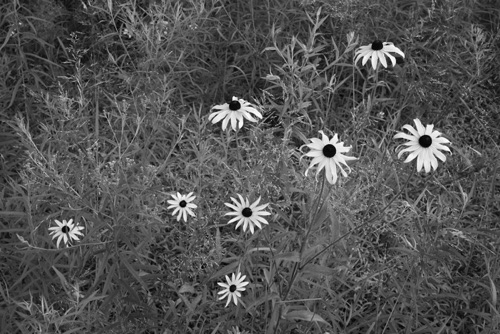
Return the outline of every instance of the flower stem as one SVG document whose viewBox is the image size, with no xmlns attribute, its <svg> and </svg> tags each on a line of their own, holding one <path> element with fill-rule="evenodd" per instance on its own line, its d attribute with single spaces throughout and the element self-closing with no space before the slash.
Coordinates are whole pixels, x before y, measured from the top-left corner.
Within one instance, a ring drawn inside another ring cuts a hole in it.
<svg viewBox="0 0 500 334">
<path fill-rule="evenodd" d="M 235 138 L 237 155 L 238 156 L 237 161 L 237 166 L 239 175 L 241 175 L 242 171 L 242 159 L 243 159 L 241 154 L 240 147 L 243 147 L 243 145 L 240 145 L 239 140 L 239 135 L 238 137 L 239 130 L 236 130 L 235 133 Z"/>
<path fill-rule="evenodd" d="M 335 240 L 328 245 L 308 260 L 302 265 L 298 269 L 299 271 L 316 258 L 322 254 L 337 243 L 345 238 L 349 235 L 377 219 L 397 198 L 401 195 L 408 185 L 410 180 L 413 173 L 410 173 L 404 187 L 389 201 L 385 207 L 372 217 L 353 229 L 345 233 Z"/>
<path fill-rule="evenodd" d="M 314 213 L 311 220 L 305 236 L 302 241 L 299 253 L 299 258 L 301 259 L 307 244 L 307 240 L 310 233 L 319 213 L 327 201 L 326 197 L 325 195 L 325 200 L 322 201 L 323 193 L 324 188 L 327 181 L 326 178 L 326 174 L 323 174 L 323 179 L 321 185 L 320 191 L 317 198 L 315 202 L 315 208 Z M 304 266 L 301 266 L 299 261 L 294 264 L 290 278 L 290 282 L 288 283 L 288 287 L 286 292 L 280 300 L 285 300 L 290 292 L 294 282 L 300 271 Z M 328 188 L 328 193 L 329 195 L 330 188 Z"/>
</svg>

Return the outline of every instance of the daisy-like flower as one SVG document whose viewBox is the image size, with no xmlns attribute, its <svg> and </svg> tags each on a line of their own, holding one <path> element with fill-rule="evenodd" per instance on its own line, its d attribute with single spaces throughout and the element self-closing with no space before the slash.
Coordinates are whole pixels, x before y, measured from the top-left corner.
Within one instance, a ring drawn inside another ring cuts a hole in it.
<svg viewBox="0 0 500 334">
<path fill-rule="evenodd" d="M 255 226 L 262 230 L 262 224 L 268 224 L 267 220 L 261 216 L 271 215 L 272 214 L 263 210 L 270 204 L 266 204 L 258 206 L 261 199 L 261 196 L 250 206 L 248 198 L 244 199 L 239 193 L 238 195 L 240 202 L 235 199 L 231 197 L 231 199 L 235 204 L 227 203 L 224 204 L 234 210 L 233 212 L 229 212 L 224 215 L 236 216 L 230 220 L 228 224 L 238 221 L 238 222 L 235 228 L 236 229 L 243 224 L 243 231 L 245 232 L 248 227 L 253 235 Z"/>
<path fill-rule="evenodd" d="M 83 236 L 83 232 L 79 232 L 85 228 L 73 223 L 73 218 L 68 221 L 64 220 L 61 223 L 59 220 L 55 220 L 55 222 L 58 225 L 54 227 L 49 227 L 50 233 L 49 235 L 52 235 L 52 239 L 58 238 L 56 244 L 58 249 L 62 239 L 66 246 L 74 240 L 79 241 L 79 236 Z"/>
<path fill-rule="evenodd" d="M 223 120 L 222 129 L 225 130 L 230 120 L 231 122 L 231 128 L 235 131 L 243 126 L 244 118 L 252 122 L 257 122 L 256 118 L 253 118 L 251 114 L 261 119 L 263 115 L 248 102 L 244 100 L 233 96 L 232 100 L 229 104 L 227 103 L 220 105 L 214 106 L 212 109 L 218 110 L 209 115 L 209 120 L 214 124 L 222 120 Z"/>
<path fill-rule="evenodd" d="M 246 275 L 241 275 L 241 272 L 238 272 L 237 276 L 233 273 L 231 278 L 226 274 L 226 283 L 218 283 L 219 286 L 223 287 L 223 290 L 217 293 L 220 295 L 219 300 L 223 300 L 223 299 L 227 298 L 227 301 L 225 307 L 227 307 L 231 301 L 231 298 L 236 306 L 240 297 L 241 299 L 241 292 L 246 290 L 245 286 L 249 284 L 249 282 L 245 281 Z"/>
<path fill-rule="evenodd" d="M 333 185 L 335 184 L 338 178 L 337 173 L 337 167 L 339 168 L 343 176 L 347 178 L 347 174 L 341 164 L 343 164 L 347 167 L 349 171 L 351 170 L 346 161 L 357 160 L 357 158 L 347 156 L 342 153 L 348 153 L 352 146 L 344 146 L 344 142 L 339 142 L 338 134 L 334 134 L 333 138 L 329 140 L 323 131 L 319 131 L 323 139 L 315 138 L 310 138 L 311 142 L 312 143 L 305 145 L 311 149 L 305 156 L 314 158 L 313 159 L 305 173 L 306 177 L 309 170 L 318 164 L 316 175 L 316 179 L 320 171 L 325 168 L 326 177 L 328 182 Z"/>
<path fill-rule="evenodd" d="M 187 221 L 187 214 L 193 217 L 195 216 L 194 212 L 190 209 L 196 209 L 198 205 L 191 203 L 197 196 L 192 196 L 193 192 L 191 192 L 187 195 L 181 195 L 178 191 L 177 194 L 171 194 L 173 200 L 166 200 L 171 205 L 166 208 L 169 209 L 173 209 L 172 216 L 178 213 L 177 220 L 178 222 L 182 217 L 186 223 Z"/>
<path fill-rule="evenodd" d="M 368 45 L 362 46 L 357 49 L 355 53 L 355 62 L 356 64 L 361 57 L 363 67 L 367 62 L 370 57 L 371 59 L 371 63 L 374 71 L 377 67 L 379 59 L 381 63 L 386 69 L 387 67 L 386 55 L 391 61 L 394 67 L 396 63 L 396 58 L 389 53 L 396 53 L 400 55 L 404 58 L 405 56 L 403 52 L 399 48 L 395 47 L 393 43 L 389 42 L 382 42 L 379 40 L 377 40 L 372 43 Z"/>
<path fill-rule="evenodd" d="M 434 170 L 436 170 L 438 166 L 437 156 L 443 163 L 446 159 L 446 157 L 440 150 L 451 152 L 447 146 L 443 145 L 451 142 L 445 138 L 441 137 L 441 133 L 437 131 L 433 131 L 434 125 L 430 124 L 424 127 L 419 119 L 413 119 L 417 129 L 410 125 L 404 125 L 403 128 L 409 131 L 411 135 L 399 131 L 394 137 L 395 139 L 400 138 L 408 140 L 408 142 L 403 144 L 404 145 L 409 146 L 398 153 L 398 158 L 405 152 L 410 152 L 405 161 L 403 162 L 407 163 L 417 158 L 417 172 L 424 168 L 426 173 L 431 172 L 431 165 Z"/>
</svg>

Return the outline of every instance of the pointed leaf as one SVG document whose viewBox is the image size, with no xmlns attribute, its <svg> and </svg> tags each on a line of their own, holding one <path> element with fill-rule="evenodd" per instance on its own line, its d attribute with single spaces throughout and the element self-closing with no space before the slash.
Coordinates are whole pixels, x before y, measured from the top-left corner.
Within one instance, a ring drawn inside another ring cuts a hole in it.
<svg viewBox="0 0 500 334">
<path fill-rule="evenodd" d="M 222 268 L 211 276 L 209 279 L 209 280 L 216 279 L 223 276 L 228 275 L 235 272 L 239 264 L 238 260 L 234 262 L 229 264 Z"/>
<path fill-rule="evenodd" d="M 284 315 L 284 318 L 288 320 L 297 320 L 321 322 L 327 324 L 328 324 L 321 316 L 317 314 L 307 310 L 300 310 L 296 311 L 291 311 Z"/>
</svg>

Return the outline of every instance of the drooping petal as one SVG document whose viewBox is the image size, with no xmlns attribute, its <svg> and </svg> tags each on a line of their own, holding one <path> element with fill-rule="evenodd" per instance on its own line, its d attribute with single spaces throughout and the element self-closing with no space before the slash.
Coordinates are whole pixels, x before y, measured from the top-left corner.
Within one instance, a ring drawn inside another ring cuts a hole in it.
<svg viewBox="0 0 500 334">
<path fill-rule="evenodd" d="M 417 154 L 417 172 L 419 172 L 423 167 L 423 154 L 419 154 L 418 156 Z"/>
<path fill-rule="evenodd" d="M 430 162 L 433 169 L 433 170 L 437 170 L 438 164 L 438 162 L 435 156 L 431 153 L 429 153 Z"/>
<path fill-rule="evenodd" d="M 247 106 L 243 109 L 248 113 L 250 113 L 261 119 L 263 117 L 261 113 L 256 109 L 252 107 L 248 106 Z"/>
<path fill-rule="evenodd" d="M 212 117 L 213 118 L 212 121 L 213 124 L 217 123 L 226 117 L 228 116 L 229 110 L 221 110 L 223 111 L 216 112 L 209 115 L 209 121 Z"/>
<path fill-rule="evenodd" d="M 58 238 L 56 244 L 56 245 L 58 249 L 60 247 L 60 243 L 63 238 L 63 235 L 65 235 L 61 233 Z"/>
<path fill-rule="evenodd" d="M 402 132 L 399 132 L 392 138 L 397 139 L 405 139 L 409 141 L 419 141 L 414 137 L 416 136 L 409 135 Z"/>
<path fill-rule="evenodd" d="M 312 143 L 305 145 L 308 147 L 313 150 L 322 150 L 322 149 L 324 146 L 325 145 L 321 139 L 316 138 L 312 138 L 310 139 Z"/>
<path fill-rule="evenodd" d="M 324 155 L 322 151 L 322 150 L 312 150 L 303 155 L 305 156 L 314 158 L 318 158 L 322 159 L 326 157 Z M 314 164 L 316 163 L 311 163 Z"/>
<path fill-rule="evenodd" d="M 402 127 L 402 128 L 407 130 L 408 131 L 418 140 L 418 139 L 421 135 L 418 133 L 417 129 L 416 129 L 412 126 L 408 124 L 407 124 Z"/>
<path fill-rule="evenodd" d="M 238 114 L 233 112 L 229 116 L 231 120 L 231 126 L 234 131 L 238 130 L 237 129 L 237 120 Z M 238 128 L 240 128 L 239 126 Z"/>
<path fill-rule="evenodd" d="M 253 122 L 257 122 L 257 120 L 253 118 L 250 114 L 245 112 L 246 113 L 242 113 L 242 116 L 248 120 L 249 121 Z M 241 123 L 243 124 L 243 119 L 241 119 Z"/>
<path fill-rule="evenodd" d="M 446 146 L 440 144 L 450 144 L 450 141 L 447 139 L 443 137 L 438 137 L 440 138 L 433 138 L 433 143 L 437 143 L 435 144 L 440 146 L 439 150 L 440 149 L 447 150 L 449 151 L 449 148 Z"/>
<path fill-rule="evenodd" d="M 393 56 L 389 53 L 384 51 L 383 54 L 389 58 L 391 60 L 392 66 L 395 66 L 396 64 L 396 60 L 394 56 Z"/>
<path fill-rule="evenodd" d="M 385 52 L 381 52 L 382 50 L 381 51 L 377 51 L 377 54 L 380 61 L 384 68 L 387 68 L 387 61 L 385 56 L 386 54 Z"/>
<path fill-rule="evenodd" d="M 316 173 L 316 180 L 317 178 L 317 177 L 322 169 L 327 165 L 328 161 L 328 159 L 324 158 L 326 159 L 321 159 L 321 160 L 318 165 Z M 328 173 L 328 169 L 326 169 L 326 173 Z"/>
<path fill-rule="evenodd" d="M 401 55 L 404 59 L 405 55 L 399 48 L 395 47 L 393 43 L 387 42 L 384 43 L 384 45 L 383 49 L 388 52 L 392 52 Z"/>
<path fill-rule="evenodd" d="M 443 162 L 447 161 L 446 160 L 446 156 L 435 147 L 431 147 L 433 146 L 429 147 L 431 148 L 433 155 L 434 155 L 438 158 Z"/>
<path fill-rule="evenodd" d="M 428 149 L 424 149 L 419 157 L 422 160 L 424 167 L 425 172 L 428 173 L 431 171 L 431 164 L 429 155 L 429 151 Z"/>
<path fill-rule="evenodd" d="M 230 117 L 228 114 L 223 120 L 222 127 L 223 131 L 225 131 L 229 122 L 230 118 Z"/>
<path fill-rule="evenodd" d="M 371 51 L 366 53 L 365 54 L 363 58 L 362 63 L 363 67 L 367 62 L 369 58 L 370 60 L 370 56 L 371 56 L 373 52 Z"/>
<path fill-rule="evenodd" d="M 337 182 L 338 177 L 336 169 L 335 162 L 333 159 L 329 159 L 328 161 L 328 165 L 326 168 L 325 166 L 327 179 L 329 182 L 329 183 L 333 185 L 334 184 Z"/>
<path fill-rule="evenodd" d="M 409 154 L 404 162 L 405 163 L 407 163 L 415 159 L 416 157 L 420 156 L 421 148 L 419 148 L 414 150 L 413 151 L 413 152 Z"/>
<path fill-rule="evenodd" d="M 373 52 L 372 54 L 371 61 L 373 69 L 376 70 L 378 61 L 378 52 Z"/>
</svg>

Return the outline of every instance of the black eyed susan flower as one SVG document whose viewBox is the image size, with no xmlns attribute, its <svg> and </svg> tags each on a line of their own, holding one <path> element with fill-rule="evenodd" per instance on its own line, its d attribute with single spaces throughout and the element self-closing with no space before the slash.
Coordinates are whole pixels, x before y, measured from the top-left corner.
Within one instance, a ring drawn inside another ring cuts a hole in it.
<svg viewBox="0 0 500 334">
<path fill-rule="evenodd" d="M 403 162 L 407 163 L 417 158 L 417 173 L 423 168 L 427 174 L 431 171 L 431 166 L 435 171 L 438 166 L 437 156 L 442 162 L 446 161 L 446 157 L 440 150 L 450 152 L 450 149 L 443 144 L 448 144 L 451 142 L 445 138 L 441 137 L 441 133 L 437 131 L 433 131 L 434 125 L 430 124 L 424 127 L 419 119 L 414 119 L 416 129 L 410 125 L 404 125 L 403 128 L 409 131 L 411 135 L 403 132 L 399 132 L 393 137 L 396 139 L 400 138 L 408 140 L 408 142 L 402 145 L 409 146 L 398 153 L 398 158 L 405 152 L 410 152 L 405 161 Z"/>
<path fill-rule="evenodd" d="M 393 43 L 389 42 L 382 42 L 377 40 L 372 43 L 368 45 L 359 47 L 355 53 L 355 64 L 362 58 L 362 65 L 364 66 L 367 62 L 370 57 L 371 59 L 371 63 L 374 70 L 376 69 L 379 61 L 386 69 L 387 67 L 386 55 L 391 61 L 394 67 L 396 63 L 396 58 L 389 53 L 396 53 L 400 55 L 404 58 L 405 56 L 403 52 L 399 48 L 395 47 Z"/>
<path fill-rule="evenodd" d="M 48 228 L 51 230 L 50 235 L 52 235 L 52 239 L 58 238 L 56 244 L 58 249 L 62 239 L 66 246 L 74 240 L 79 241 L 79 236 L 83 236 L 83 232 L 79 232 L 85 228 L 73 223 L 73 218 L 68 221 L 64 220 L 61 222 L 58 220 L 54 220 L 57 226 Z"/>
<path fill-rule="evenodd" d="M 214 124 L 222 120 L 223 120 L 222 129 L 225 130 L 230 120 L 231 122 L 231 128 L 235 131 L 243 126 L 244 118 L 252 122 L 257 122 L 256 118 L 253 118 L 251 114 L 261 119 L 263 115 L 248 102 L 242 99 L 238 99 L 237 97 L 233 97 L 231 102 L 220 105 L 215 106 L 211 109 L 219 110 L 214 112 L 209 115 L 209 120 Z"/>
<path fill-rule="evenodd" d="M 241 299 L 241 292 L 246 290 L 245 286 L 249 284 L 249 282 L 245 281 L 246 275 L 241 275 L 241 272 L 239 272 L 236 276 L 233 272 L 231 279 L 226 274 L 226 283 L 218 283 L 219 286 L 223 287 L 223 290 L 217 293 L 220 295 L 219 300 L 224 300 L 222 299 L 228 298 L 225 306 L 226 308 L 232 300 L 236 306 L 240 297 Z"/>
<path fill-rule="evenodd" d="M 240 202 L 235 199 L 231 197 L 231 199 L 235 204 L 227 203 L 224 204 L 234 210 L 233 212 L 229 212 L 224 215 L 236 216 L 227 223 L 229 224 L 237 221 L 238 222 L 235 228 L 236 229 L 243 224 L 243 231 L 245 232 L 248 227 L 253 235 L 255 226 L 262 230 L 262 224 L 268 224 L 267 220 L 261 216 L 266 216 L 272 214 L 263 210 L 270 204 L 266 204 L 258 206 L 261 199 L 261 196 L 250 206 L 248 198 L 244 199 L 239 193 L 238 195 Z"/>
<path fill-rule="evenodd" d="M 181 195 L 178 191 L 177 194 L 171 194 L 173 200 L 166 200 L 171 205 L 166 208 L 169 209 L 173 209 L 172 216 L 178 213 L 177 220 L 178 222 L 182 217 L 186 223 L 187 221 L 187 214 L 193 217 L 196 216 L 192 210 L 197 208 L 197 205 L 190 203 L 197 197 L 192 195 L 193 193 L 191 192 L 187 195 Z"/>
<path fill-rule="evenodd" d="M 341 164 L 343 164 L 347 167 L 349 171 L 351 170 L 346 161 L 357 160 L 357 158 L 344 155 L 346 153 L 352 148 L 350 146 L 346 147 L 343 142 L 339 142 L 337 133 L 333 137 L 330 141 L 323 131 L 319 131 L 322 137 L 321 139 L 317 138 L 312 138 L 310 139 L 312 143 L 305 145 L 311 149 L 305 156 L 314 158 L 313 159 L 305 173 L 306 177 L 309 170 L 316 165 L 318 165 L 316 177 L 323 168 L 325 168 L 326 178 L 331 185 L 335 184 L 338 178 L 337 173 L 337 167 L 339 168 L 343 176 L 347 178 L 347 174 Z"/>
</svg>

